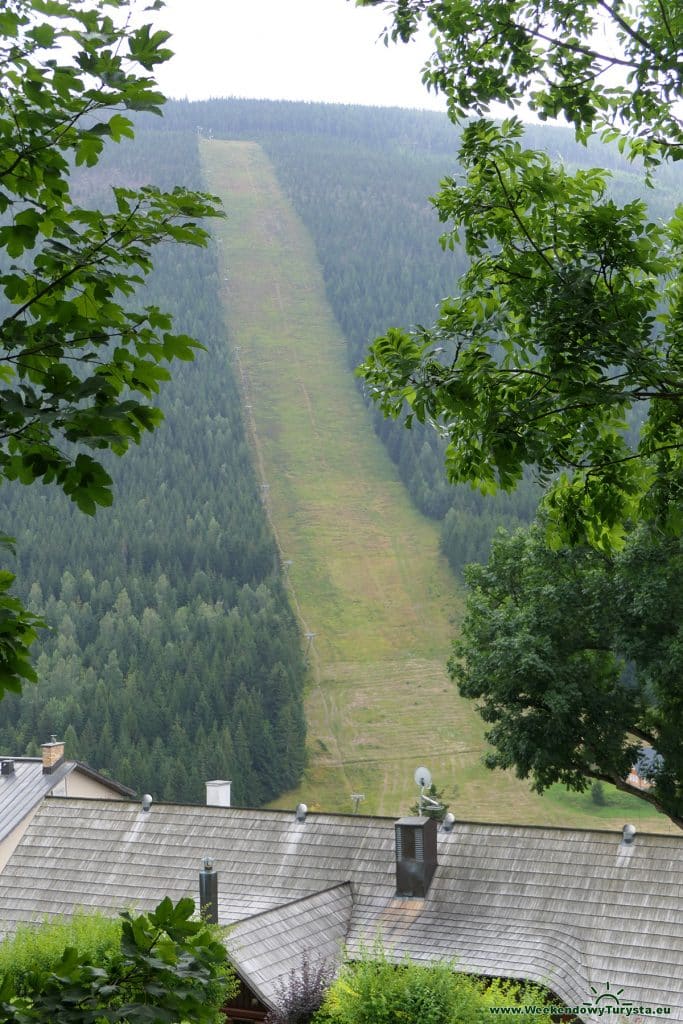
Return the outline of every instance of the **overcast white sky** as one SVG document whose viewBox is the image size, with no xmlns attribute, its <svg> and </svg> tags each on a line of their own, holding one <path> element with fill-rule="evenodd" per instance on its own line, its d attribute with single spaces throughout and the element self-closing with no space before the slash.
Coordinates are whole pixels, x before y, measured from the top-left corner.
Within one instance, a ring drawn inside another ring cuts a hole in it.
<svg viewBox="0 0 683 1024">
<path fill-rule="evenodd" d="M 172 47 L 177 55 L 157 73 L 159 84 L 168 96 L 198 98 L 235 96 L 445 109 L 444 100 L 427 91 L 421 82 L 420 69 L 431 49 L 428 35 L 416 43 L 385 46 L 378 38 L 388 16 L 379 8 L 357 9 L 352 0 L 168 0 L 165 8 L 157 17 L 157 23 L 173 33 Z"/>
</svg>

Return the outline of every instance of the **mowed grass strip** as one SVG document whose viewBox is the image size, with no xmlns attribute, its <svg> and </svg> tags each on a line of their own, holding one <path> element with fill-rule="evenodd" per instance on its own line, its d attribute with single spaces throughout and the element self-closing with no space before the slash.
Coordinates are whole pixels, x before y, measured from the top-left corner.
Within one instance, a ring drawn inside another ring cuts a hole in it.
<svg viewBox="0 0 683 1024">
<path fill-rule="evenodd" d="M 438 527 L 415 510 L 371 424 L 348 368 L 346 343 L 328 305 L 312 240 L 281 190 L 265 152 L 255 143 L 212 140 L 200 142 L 207 189 L 222 197 L 229 218 L 215 229 L 222 259 L 223 295 L 234 359 L 241 378 L 245 412 L 268 507 L 296 605 L 305 631 L 316 635 L 307 641 L 312 672 L 306 698 L 310 764 L 300 790 L 282 796 L 279 806 L 292 806 L 301 798 L 313 809 L 351 811 L 351 793 L 364 793 L 363 813 L 404 814 L 415 799 L 414 767 L 425 762 L 461 817 L 483 820 L 590 824 L 592 808 L 569 807 L 530 793 L 527 785 L 508 774 L 488 772 L 480 763 L 484 749 L 483 726 L 472 705 L 459 698 L 445 671 L 450 642 L 462 612 L 462 596 L 438 549 Z"/>
</svg>

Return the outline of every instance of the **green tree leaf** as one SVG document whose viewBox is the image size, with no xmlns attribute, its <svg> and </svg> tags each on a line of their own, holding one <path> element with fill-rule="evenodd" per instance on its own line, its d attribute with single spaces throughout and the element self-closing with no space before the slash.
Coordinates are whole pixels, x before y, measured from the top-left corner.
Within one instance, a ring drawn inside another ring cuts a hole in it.
<svg viewBox="0 0 683 1024">
<path fill-rule="evenodd" d="M 621 553 L 606 556 L 590 546 L 554 549 L 547 545 L 543 523 L 509 536 L 500 530 L 487 565 L 472 565 L 465 571 L 470 590 L 461 638 L 455 643 L 450 668 L 462 696 L 477 700 L 493 750 L 486 759 L 490 768 L 512 768 L 541 792 L 556 781 L 581 792 L 594 780 L 609 783 L 650 803 L 683 828 L 683 744 L 680 731 L 681 622 L 683 618 L 683 548 L 680 540 L 645 526 L 629 534 Z M 658 755 L 652 766 L 649 790 L 631 786 L 626 779 L 643 746 L 655 748 Z"/>
</svg>

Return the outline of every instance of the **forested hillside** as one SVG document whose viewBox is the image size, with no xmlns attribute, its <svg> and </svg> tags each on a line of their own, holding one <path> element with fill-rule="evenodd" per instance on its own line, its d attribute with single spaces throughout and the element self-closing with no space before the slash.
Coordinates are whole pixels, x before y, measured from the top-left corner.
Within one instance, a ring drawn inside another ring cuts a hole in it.
<svg viewBox="0 0 683 1024">
<path fill-rule="evenodd" d="M 443 228 L 428 201 L 444 175 L 456 173 L 457 132 L 445 116 L 434 112 L 273 101 L 224 100 L 193 103 L 175 102 L 169 111 L 170 123 L 220 138 L 258 139 L 272 160 L 282 185 L 315 240 L 330 302 L 349 344 L 349 367 L 354 367 L 363 359 L 369 342 L 391 325 L 432 324 L 439 301 L 452 293 L 465 264 L 462 252 L 443 252 L 438 241 Z M 530 476 L 513 494 L 484 497 L 467 486 L 454 487 L 446 483 L 442 467 L 444 445 L 434 430 L 414 423 L 410 432 L 394 421 L 387 421 L 373 408 L 373 421 L 418 508 L 427 515 L 442 521 L 441 546 L 453 569 L 459 573 L 467 562 L 486 560 L 491 537 L 500 524 L 512 529 L 534 517 L 540 491 Z M 529 126 L 530 145 L 541 147 L 568 165 L 599 163 L 612 171 L 614 194 L 621 200 L 648 193 L 641 173 L 619 154 L 617 147 L 578 146 L 570 129 Z M 681 175 L 670 169 L 661 172 L 667 188 L 658 190 L 654 217 L 663 214 L 678 202 Z"/>
<path fill-rule="evenodd" d="M 175 312 L 177 328 L 196 336 L 208 350 L 177 372 L 160 397 L 166 423 L 137 450 L 106 463 L 115 480 L 115 504 L 88 520 L 61 493 L 4 484 L 0 492 L 3 530 L 17 538 L 19 581 L 31 581 L 30 606 L 45 613 L 53 632 L 42 640 L 37 666 L 40 683 L 4 700 L 0 722 L 0 749 L 5 753 L 37 753 L 36 744 L 56 733 L 66 739 L 67 753 L 109 771 L 120 781 L 164 799 L 202 801 L 207 778 L 232 778 L 235 802 L 257 805 L 297 783 L 304 764 L 303 665 L 299 632 L 282 586 L 277 552 L 265 517 L 248 450 L 218 299 L 215 254 L 175 247 L 158 254 L 156 273 L 143 299 Z M 199 184 L 195 135 L 144 131 L 136 144 L 117 148 L 79 183 L 91 203 L 98 202 L 104 184 Z"/>
<path fill-rule="evenodd" d="M 266 101 L 221 100 L 197 103 L 174 103 L 168 114 L 173 127 L 192 128 L 209 137 L 258 139 L 272 160 L 282 185 L 315 240 L 330 303 L 348 341 L 350 369 L 360 363 L 371 340 L 391 325 L 431 324 L 440 300 L 451 292 L 465 264 L 462 252 L 443 252 L 438 242 L 442 227 L 427 198 L 437 190 L 439 179 L 454 171 L 458 135 L 445 117 L 436 113 Z M 442 443 L 434 430 L 415 424 L 410 432 L 373 409 L 373 421 L 416 504 L 426 515 L 442 521 L 442 550 L 457 573 L 469 561 L 486 559 L 490 538 L 498 525 L 514 527 L 533 517 L 539 493 L 531 478 L 513 494 L 484 498 L 469 488 L 448 486 L 443 473 Z M 568 161 L 583 156 L 567 132 L 543 128 L 550 148 Z"/>
<path fill-rule="evenodd" d="M 282 185 L 315 241 L 332 309 L 348 341 L 350 370 L 360 362 L 370 341 L 390 324 L 431 323 L 438 303 L 450 290 L 465 264 L 461 253 L 444 253 L 439 245 L 440 223 L 427 200 L 444 174 L 453 169 L 458 139 L 448 119 L 436 113 L 281 102 L 228 100 L 174 105 L 169 113 L 173 126 L 194 126 L 207 136 L 258 139 L 273 162 Z M 535 507 L 535 491 L 487 506 L 490 525 L 480 498 L 464 487 L 456 490 L 447 484 L 442 470 L 441 445 L 434 431 L 417 425 L 409 432 L 373 411 L 373 422 L 419 509 L 432 518 L 444 519 L 455 502 L 458 513 L 445 522 L 444 549 L 455 569 L 474 558 L 485 557 L 489 534 L 505 516 L 528 518 Z"/>
<path fill-rule="evenodd" d="M 209 349 L 177 374 L 160 398 L 167 422 L 141 449 L 108 466 L 116 480 L 115 505 L 88 521 L 60 494 L 6 485 L 0 490 L 3 530 L 17 538 L 19 580 L 35 581 L 29 595 L 32 608 L 44 611 L 54 631 L 42 641 L 38 658 L 39 686 L 2 702 L 0 751 L 10 753 L 32 752 L 53 732 L 66 736 L 69 753 L 109 770 L 122 781 L 166 799 L 200 799 L 205 778 L 231 776 L 237 802 L 258 804 L 297 784 L 304 765 L 303 662 L 298 631 L 282 582 L 278 554 L 265 518 L 246 440 L 220 309 L 215 253 L 174 249 L 160 254 L 145 300 L 176 312 L 178 328 L 198 337 Z M 116 147 L 79 187 L 94 204 L 109 184 L 200 184 L 197 137 L 256 139 L 268 153 L 280 182 L 315 241 L 330 304 L 347 340 L 349 372 L 362 359 L 369 341 L 389 326 L 433 322 L 439 301 L 452 291 L 464 264 L 459 252 L 443 252 L 437 242 L 442 228 L 426 197 L 436 192 L 440 178 L 455 171 L 456 132 L 444 116 L 423 112 L 263 101 L 224 100 L 168 103 L 164 120 L 141 119 L 138 142 Z M 442 523 L 442 549 L 456 572 L 468 561 L 485 559 L 496 525 L 514 526 L 533 517 L 539 491 L 531 479 L 513 495 L 485 499 L 468 488 L 447 486 L 442 469 L 442 444 L 435 431 L 416 425 L 409 431 L 374 414 L 375 426 L 419 509 Z M 547 149 L 570 163 L 591 160 L 566 131 L 538 128 Z M 642 182 L 616 151 L 608 153 L 620 196 L 644 192 Z M 674 205 L 678 178 L 670 170 L 663 202 Z"/>
</svg>

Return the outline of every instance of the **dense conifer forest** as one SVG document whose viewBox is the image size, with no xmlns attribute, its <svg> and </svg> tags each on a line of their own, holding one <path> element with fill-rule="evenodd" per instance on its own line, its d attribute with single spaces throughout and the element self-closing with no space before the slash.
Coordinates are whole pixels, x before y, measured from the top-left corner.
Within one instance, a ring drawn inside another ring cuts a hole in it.
<svg viewBox="0 0 683 1024">
<path fill-rule="evenodd" d="M 207 137 L 255 139 L 261 143 L 273 163 L 281 184 L 314 238 L 331 306 L 348 342 L 350 371 L 360 362 L 370 341 L 390 326 L 433 322 L 439 301 L 451 292 L 465 264 L 462 252 L 444 252 L 438 243 L 442 228 L 427 198 L 436 191 L 440 179 L 455 169 L 458 136 L 448 119 L 440 113 L 279 101 L 221 100 L 194 103 L 174 102 L 169 110 L 169 123 L 178 130 L 192 128 Z M 442 549 L 456 573 L 469 561 L 485 559 L 493 531 L 503 522 L 513 527 L 532 518 L 537 502 L 537 490 L 531 480 L 514 495 L 486 499 L 466 487 L 454 488 L 444 480 L 441 440 L 433 430 L 416 423 L 410 432 L 372 410 L 373 422 L 416 505 L 425 514 L 443 522 Z"/>
<path fill-rule="evenodd" d="M 165 425 L 124 461 L 107 464 L 116 482 L 115 505 L 87 521 L 62 495 L 5 485 L 0 492 L 4 530 L 17 538 L 19 578 L 33 582 L 30 607 L 44 612 L 53 630 L 41 643 L 37 666 L 41 684 L 2 702 L 0 751 L 31 754 L 53 732 L 66 737 L 68 751 L 126 783 L 165 799 L 201 800 L 206 778 L 232 777 L 237 803 L 257 805 L 298 783 L 304 766 L 303 661 L 300 637 L 283 585 L 277 551 L 260 503 L 221 318 L 214 253 L 176 249 L 161 252 L 146 299 L 174 312 L 178 328 L 198 338 L 208 348 L 162 391 Z M 168 103 L 163 123 L 142 120 L 136 144 L 117 147 L 86 180 L 95 203 L 102 184 L 183 183 L 200 188 L 196 137 L 247 138 L 261 142 L 316 245 L 330 302 L 349 343 L 349 372 L 363 357 L 368 342 L 391 326 L 433 322 L 439 301 L 452 292 L 463 267 L 462 253 L 442 251 L 438 243 L 442 227 L 427 200 L 445 174 L 454 173 L 457 135 L 445 117 L 434 113 L 268 101 L 223 100 Z M 496 525 L 514 526 L 532 519 L 539 491 L 531 478 L 512 495 L 485 499 L 468 488 L 447 486 L 442 470 L 442 444 L 435 431 L 416 425 L 410 431 L 375 414 L 374 424 L 419 509 L 442 523 L 442 550 L 456 573 L 469 561 L 484 560 Z M 566 131 L 534 127 L 548 150 L 569 163 L 591 161 Z M 644 191 L 641 180 L 613 151 L 614 188 L 621 196 Z M 678 179 L 669 171 L 669 196 L 672 206 Z"/>
<path fill-rule="evenodd" d="M 202 800 L 207 778 L 232 778 L 234 801 L 255 806 L 298 782 L 303 766 L 305 729 L 302 700 L 304 670 L 299 632 L 282 585 L 278 556 L 261 503 L 248 448 L 217 295 L 215 253 L 174 247 L 158 253 L 154 277 L 143 300 L 174 311 L 177 327 L 197 337 L 208 350 L 177 372 L 160 397 L 166 423 L 123 461 L 111 457 L 106 466 L 115 478 L 115 504 L 89 520 L 59 492 L 4 484 L 1 493 L 3 528 L 16 536 L 19 581 L 34 581 L 28 596 L 32 609 L 43 611 L 53 631 L 42 639 L 37 662 L 40 683 L 2 701 L 0 749 L 8 753 L 40 753 L 36 745 L 54 733 L 66 739 L 67 753 L 111 772 L 120 781 L 164 799 Z M 118 148 L 85 181 L 95 203 L 102 183 L 199 184 L 195 135 L 144 131 L 136 144 Z"/>
</svg>

